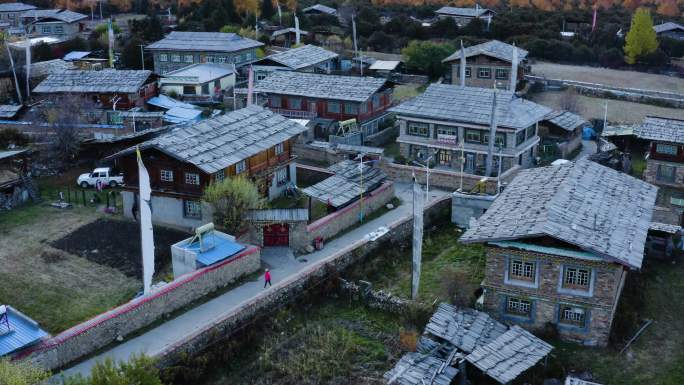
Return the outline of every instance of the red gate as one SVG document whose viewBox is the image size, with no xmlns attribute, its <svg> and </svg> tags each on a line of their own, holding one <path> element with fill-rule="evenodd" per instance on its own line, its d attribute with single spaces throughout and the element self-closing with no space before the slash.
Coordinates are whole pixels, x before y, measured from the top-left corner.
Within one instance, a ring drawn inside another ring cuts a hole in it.
<svg viewBox="0 0 684 385">
<path fill-rule="evenodd" d="M 289 228 L 287 224 L 273 224 L 269 225 L 265 225 L 263 229 L 263 240 L 264 246 L 289 246 Z"/>
</svg>

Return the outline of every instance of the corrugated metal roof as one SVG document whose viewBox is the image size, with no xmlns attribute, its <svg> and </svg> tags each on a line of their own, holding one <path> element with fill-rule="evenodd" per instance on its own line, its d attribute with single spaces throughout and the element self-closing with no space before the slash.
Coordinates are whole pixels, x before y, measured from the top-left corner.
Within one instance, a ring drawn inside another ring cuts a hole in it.
<svg viewBox="0 0 684 385">
<path fill-rule="evenodd" d="M 601 256 L 609 262 L 617 262 L 635 268 L 641 267 L 646 239 L 655 203 L 657 188 L 643 181 L 586 159 L 557 166 L 549 166 L 521 171 L 499 196 L 494 201 L 490 207 L 461 237 L 460 241 L 465 243 L 500 241 L 546 236 L 574 245 L 584 250 Z"/>
<path fill-rule="evenodd" d="M 393 61 L 377 60 L 368 68 L 371 70 L 377 70 L 392 71 L 396 69 L 398 65 L 402 62 L 398 61 Z"/>
<path fill-rule="evenodd" d="M 350 160 L 345 160 L 327 168 L 335 174 L 314 185 L 303 189 L 303 193 L 320 201 L 338 208 L 360 198 L 361 192 L 366 193 L 377 188 L 386 180 L 387 176 L 379 169 L 366 164 L 359 168 L 360 163 Z"/>
<path fill-rule="evenodd" d="M 301 208 L 292 208 L 288 209 L 274 209 L 254 210 L 250 210 L 247 216 L 249 220 L 259 222 L 295 222 L 302 221 L 307 222 L 309 219 L 309 213 L 307 209 Z"/>
<path fill-rule="evenodd" d="M 515 97 L 512 92 L 504 90 L 496 90 L 488 88 L 466 87 L 444 84 L 431 84 L 424 93 L 397 106 L 390 109 L 390 111 L 401 115 L 464 123 L 471 123 L 490 126 L 494 91 L 497 96 L 497 104 L 496 113 L 498 126 L 503 126 L 518 129 L 526 128 L 542 120 L 552 109 L 524 99 Z"/>
<path fill-rule="evenodd" d="M 382 155 L 384 152 L 384 148 L 367 146 L 358 145 L 342 144 L 338 144 L 334 147 L 341 151 L 357 153 L 362 153 L 366 155 Z M 326 143 L 328 142 L 323 142 Z"/>
<path fill-rule="evenodd" d="M 91 51 L 72 51 L 68 53 L 63 57 L 63 60 L 68 61 L 78 60 L 90 55 Z"/>
<path fill-rule="evenodd" d="M 328 75 L 287 71 L 274 71 L 264 79 L 255 83 L 254 91 L 263 93 L 302 96 L 313 98 L 339 100 L 363 102 L 368 100 L 387 83 L 387 79 L 367 77 Z"/>
<path fill-rule="evenodd" d="M 270 55 L 264 59 L 272 60 L 294 70 L 297 70 L 320 64 L 338 57 L 339 55 L 335 53 L 314 45 L 307 45 L 300 47 L 291 49 Z"/>
<path fill-rule="evenodd" d="M 448 6 L 444 6 L 441 8 L 434 12 L 443 15 L 454 16 L 477 17 L 491 10 L 484 8 L 480 7 L 476 8 L 452 7 Z"/>
<path fill-rule="evenodd" d="M 49 335 L 40 328 L 38 324 L 30 318 L 7 304 L 0 307 L 0 314 L 7 313 L 10 328 L 8 331 L 4 324 L 0 324 L 0 357 L 16 351 L 36 343 Z"/>
<path fill-rule="evenodd" d="M 286 28 L 274 31 L 270 36 L 275 37 L 289 33 L 296 33 L 296 29 L 292 27 L 288 27 L 290 28 Z M 308 32 L 300 29 L 299 32 L 301 36 L 305 36 L 308 35 Z"/>
<path fill-rule="evenodd" d="M 34 93 L 68 93 L 72 92 L 79 93 L 137 93 L 141 86 L 145 84 L 152 72 L 148 70 L 123 70 L 105 69 L 100 71 L 80 70 L 63 71 L 58 73 L 52 73 L 33 90 Z"/>
<path fill-rule="evenodd" d="M 147 46 L 146 49 L 151 50 L 191 51 L 231 52 L 234 52 L 263 46 L 263 43 L 231 33 L 207 32 L 189 32 L 173 31 L 163 39 Z"/>
<path fill-rule="evenodd" d="M 0 160 L 10 158 L 28 151 L 27 149 L 19 149 L 17 150 L 12 150 L 0 151 Z"/>
<path fill-rule="evenodd" d="M 194 165 L 206 173 L 214 173 L 251 156 L 257 154 L 294 137 L 307 130 L 307 128 L 280 115 L 258 106 L 253 105 L 242 109 L 197 122 L 191 122 L 179 125 L 170 131 L 139 145 L 141 149 L 155 148 L 171 156 Z M 133 152 L 136 148 L 132 147 L 109 157 L 113 158 Z"/>
<path fill-rule="evenodd" d="M 518 63 L 522 62 L 528 55 L 528 51 L 497 40 L 492 40 L 484 43 L 471 46 L 465 48 L 465 58 L 480 55 L 485 55 L 509 62 L 512 62 L 513 58 L 513 50 L 515 47 L 518 51 Z M 444 62 L 460 61 L 460 49 L 455 52 L 442 61 Z"/>
<path fill-rule="evenodd" d="M 190 109 L 201 110 L 200 108 L 194 105 L 187 103 L 182 102 L 175 99 L 162 94 L 159 95 L 159 96 L 151 98 L 146 102 L 149 104 L 161 108 L 166 109 L 170 109 L 178 107 Z"/>
<path fill-rule="evenodd" d="M 209 266 L 223 260 L 227 259 L 245 249 L 245 246 L 235 242 L 231 236 L 218 232 L 212 232 L 202 236 L 202 244 L 205 248 L 203 252 L 200 248 L 199 239 L 191 244 L 188 242 L 194 238 L 187 239 L 185 243 L 180 243 L 176 245 L 183 249 L 187 250 L 196 254 L 196 259 L 198 263 L 204 266 Z"/>
<path fill-rule="evenodd" d="M 684 144 L 684 120 L 662 117 L 646 116 L 641 124 L 634 128 L 634 133 L 638 138 L 642 139 L 666 142 Z"/>
<path fill-rule="evenodd" d="M 497 381 L 502 384 L 508 384 L 525 371 L 531 368 L 550 353 L 553 347 L 549 344 L 516 325 L 514 325 L 507 331 L 488 344 L 479 346 L 470 354 L 466 356 L 466 360 Z"/>
<path fill-rule="evenodd" d="M 526 243 L 522 242 L 508 241 L 494 241 L 487 244 L 504 248 L 510 248 L 530 251 L 540 253 L 550 254 L 569 257 L 579 259 L 590 261 L 602 261 L 603 258 L 592 253 L 578 250 L 572 250 Z"/>
</svg>

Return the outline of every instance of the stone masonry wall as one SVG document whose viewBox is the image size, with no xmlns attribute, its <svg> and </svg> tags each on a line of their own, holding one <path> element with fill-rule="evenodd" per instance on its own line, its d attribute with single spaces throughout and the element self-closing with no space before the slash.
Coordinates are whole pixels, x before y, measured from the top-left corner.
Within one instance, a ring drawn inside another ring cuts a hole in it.
<svg viewBox="0 0 684 385">
<path fill-rule="evenodd" d="M 29 351 L 22 353 L 18 358 L 24 358 L 41 367 L 51 370 L 63 367 L 71 362 L 88 355 L 112 343 L 120 336 L 124 337 L 160 319 L 165 315 L 183 307 L 232 282 L 242 276 L 258 270 L 261 264 L 260 249 L 250 245 L 246 250 L 230 259 L 182 276 L 148 296 L 140 297 L 63 332 L 45 341 Z"/>
<path fill-rule="evenodd" d="M 397 220 L 389 225 L 390 231 L 374 242 L 362 239 L 351 244 L 283 281 L 274 284 L 275 290 L 267 290 L 250 300 L 221 319 L 188 336 L 182 341 L 163 352 L 160 358 L 160 367 L 170 366 L 185 357 L 199 353 L 206 347 L 217 340 L 229 337 L 236 329 L 245 325 L 256 317 L 264 315 L 286 303 L 293 301 L 303 290 L 323 280 L 333 271 L 341 271 L 354 263 L 358 263 L 371 256 L 376 252 L 393 244 L 407 242 L 411 238 L 413 221 L 411 214 Z M 425 227 L 430 226 L 437 220 L 448 214 L 450 207 L 450 197 L 447 196 L 425 207 L 424 222 Z"/>
<path fill-rule="evenodd" d="M 684 188 L 684 165 L 682 164 L 648 159 L 646 168 L 643 174 L 643 179 L 647 182 L 656 185 L 673 187 L 678 188 Z M 670 166 L 675 167 L 675 173 L 674 182 L 667 182 L 657 179 L 659 165 Z"/>
<path fill-rule="evenodd" d="M 617 299 L 618 300 L 626 272 L 621 265 L 596 261 L 581 261 L 575 258 L 561 257 L 521 250 L 490 247 L 487 251 L 487 259 L 484 284 L 485 292 L 485 310 L 500 320 L 518 324 L 531 330 L 540 329 L 548 322 L 556 324 L 560 335 L 564 339 L 592 346 L 603 346 L 607 344 Z M 561 271 L 563 265 L 577 267 L 593 268 L 593 293 L 585 295 L 560 293 Z M 524 287 L 517 284 L 505 282 L 508 261 L 506 257 L 523 257 L 524 259 L 537 261 L 538 271 L 537 275 L 539 282 L 536 288 Z M 565 325 L 559 322 L 559 304 L 572 305 L 588 310 L 587 322 L 584 327 Z M 508 297 L 527 299 L 533 304 L 530 318 L 506 313 L 506 301 Z"/>
</svg>

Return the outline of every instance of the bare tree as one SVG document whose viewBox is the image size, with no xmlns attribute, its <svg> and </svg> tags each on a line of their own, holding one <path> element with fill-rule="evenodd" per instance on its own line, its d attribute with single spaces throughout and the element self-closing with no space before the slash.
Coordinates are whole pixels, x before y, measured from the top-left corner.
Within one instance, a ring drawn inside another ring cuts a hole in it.
<svg viewBox="0 0 684 385">
<path fill-rule="evenodd" d="M 579 98 L 577 93 L 575 89 L 571 88 L 563 93 L 561 97 L 559 102 L 561 109 L 574 113 L 580 113 L 580 107 Z"/>
<path fill-rule="evenodd" d="M 86 97 L 70 94 L 56 96 L 43 105 L 41 109 L 42 120 L 48 124 L 47 137 L 51 158 L 58 161 L 63 165 L 73 164 L 76 161 L 82 139 L 88 135 L 87 130 L 84 125 L 91 122 L 90 116 L 97 110 L 93 102 Z"/>
</svg>

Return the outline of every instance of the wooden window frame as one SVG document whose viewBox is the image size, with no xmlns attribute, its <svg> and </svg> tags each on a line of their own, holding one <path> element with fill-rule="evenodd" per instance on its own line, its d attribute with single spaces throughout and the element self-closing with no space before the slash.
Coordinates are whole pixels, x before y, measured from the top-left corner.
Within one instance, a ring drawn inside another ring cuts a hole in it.
<svg viewBox="0 0 684 385">
<path fill-rule="evenodd" d="M 521 281 L 533 283 L 536 281 L 536 277 L 537 261 L 532 261 L 526 260 L 522 258 L 509 258 L 508 280 Z"/>
<path fill-rule="evenodd" d="M 591 287 L 592 273 L 592 269 L 583 267 L 571 266 L 563 266 L 563 276 L 562 287 L 566 289 L 589 291 Z"/>
<path fill-rule="evenodd" d="M 200 184 L 200 176 L 198 173 L 190 172 L 185 172 L 184 177 L 185 184 L 199 186 Z M 194 180 L 195 181 L 197 182 L 195 184 Z"/>
<path fill-rule="evenodd" d="M 411 121 L 407 123 L 407 135 L 420 137 L 424 137 L 428 138 L 430 136 L 429 131 L 429 124 L 427 123 Z"/>
<path fill-rule="evenodd" d="M 247 163 L 244 159 L 236 163 L 235 167 L 236 173 L 236 175 L 244 172 L 247 171 Z"/>
<path fill-rule="evenodd" d="M 174 182 L 174 174 L 173 170 L 164 169 L 160 169 L 160 179 L 162 182 L 169 183 Z"/>
<path fill-rule="evenodd" d="M 587 319 L 587 312 L 584 308 L 576 306 L 570 305 L 561 305 L 559 309 L 559 323 L 580 327 L 585 327 Z"/>
<path fill-rule="evenodd" d="M 506 297 L 506 313 L 511 315 L 527 317 L 531 317 L 532 307 L 532 302 L 528 300 L 520 298 L 512 297 Z"/>
<path fill-rule="evenodd" d="M 202 219 L 202 212 L 201 201 L 193 200 L 183 200 L 183 215 L 185 218 Z M 190 206 L 192 204 L 196 204 L 197 210 L 192 210 Z"/>
</svg>

